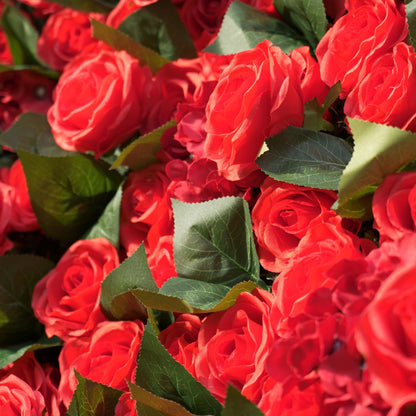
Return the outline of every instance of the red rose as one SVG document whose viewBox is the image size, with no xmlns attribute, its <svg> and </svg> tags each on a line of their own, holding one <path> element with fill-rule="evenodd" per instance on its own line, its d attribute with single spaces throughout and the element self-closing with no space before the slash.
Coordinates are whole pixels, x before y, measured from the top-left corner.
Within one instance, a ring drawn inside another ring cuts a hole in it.
<svg viewBox="0 0 416 416">
<path fill-rule="evenodd" d="M 106 24 L 115 28 L 118 28 L 122 21 L 128 17 L 132 13 L 148 5 L 156 2 L 158 0 L 120 0 L 116 6 L 109 14 L 107 18 Z"/>
<path fill-rule="evenodd" d="M 151 84 L 151 70 L 147 67 L 140 67 L 138 61 L 123 51 L 114 51 L 105 46 L 99 46 L 94 44 L 66 66 L 55 90 L 55 102 L 48 112 L 47 116 L 55 139 L 58 145 L 67 150 L 73 150 L 81 152 L 93 151 L 97 158 L 122 143 L 140 128 L 147 109 L 147 90 Z"/>
<path fill-rule="evenodd" d="M 12 188 L 12 208 L 10 223 L 11 228 L 20 232 L 27 232 L 37 230 L 40 228 L 35 214 L 33 210 L 29 196 L 26 179 L 20 160 L 16 160 L 10 169 L 7 180 L 7 184 Z"/>
<path fill-rule="evenodd" d="M 74 337 L 82 336 L 93 330 L 99 321 L 106 320 L 100 309 L 100 291 L 101 283 L 108 274 L 120 264 L 116 248 L 103 238 L 98 238 L 90 240 L 80 240 L 73 244 L 62 257 L 54 268 L 37 283 L 32 296 L 32 305 L 35 314 L 39 321 L 45 325 L 45 332 L 50 337 L 56 335 L 65 340 Z"/>
<path fill-rule="evenodd" d="M 357 84 L 346 98 L 344 109 L 347 116 L 364 120 L 398 127 L 405 130 L 416 131 L 416 104 L 413 99 L 412 93 L 416 88 L 416 55 L 413 48 L 406 43 L 402 42 L 395 45 L 392 51 L 386 52 L 367 67 L 367 71 L 361 72 Z"/>
<path fill-rule="evenodd" d="M 406 233 L 410 231 L 416 231 L 416 172 L 403 172 L 395 174 L 388 175 L 378 187 L 373 198 L 372 207 L 375 223 L 375 228 L 379 230 L 381 241 L 398 239 Z"/>
<path fill-rule="evenodd" d="M 244 292 L 238 297 L 234 305 L 224 311 L 211 314 L 203 321 L 197 340 L 199 352 L 196 358 L 195 365 L 196 378 L 219 400 L 223 402 L 225 397 L 228 382 L 238 389 L 250 400 L 256 402 L 260 400 L 263 379 L 265 375 L 265 363 L 266 357 L 274 340 L 274 334 L 271 327 L 269 317 L 272 298 L 271 294 L 261 289 L 257 289 L 251 293 Z"/>
<path fill-rule="evenodd" d="M 84 377 L 119 390 L 128 391 L 127 380 L 134 382 L 136 363 L 144 327 L 142 321 L 105 321 L 98 324 L 90 338 L 85 337 L 75 338 L 65 343 L 59 357 L 59 363 L 61 374 L 61 379 L 59 390 L 63 402 L 68 406 L 77 383 L 75 376 L 74 369 Z"/>
<path fill-rule="evenodd" d="M 24 381 L 14 375 L 10 375 L 0 381 L 0 411 L 2 415 L 13 416 L 29 415 L 32 416 L 43 416 L 45 411 L 45 402 L 42 394 L 38 391 L 34 390 Z"/>
<path fill-rule="evenodd" d="M 414 254 L 416 246 L 416 233 L 410 233 L 394 243 L 383 243 L 379 249 L 383 251 L 385 244 L 389 245 L 394 244 L 396 248 L 396 259 L 392 258 L 394 262 L 391 273 L 382 284 L 372 301 L 365 310 L 357 327 L 356 336 L 357 348 L 364 357 L 368 370 L 372 377 L 372 390 L 379 393 L 385 401 L 395 408 L 399 408 L 408 403 L 414 403 L 416 399 L 416 300 L 416 266 L 414 260 Z"/>
<path fill-rule="evenodd" d="M 261 187 L 261 194 L 252 211 L 253 228 L 257 240 L 260 262 L 265 269 L 274 272 L 280 272 L 286 267 L 300 241 L 312 225 L 323 221 L 336 199 L 335 192 L 304 187 L 277 181 L 271 178 L 267 178 Z"/>
<path fill-rule="evenodd" d="M 62 9 L 62 6 L 53 2 L 41 0 L 20 0 L 21 2 L 26 4 L 34 8 L 35 10 L 35 15 L 41 17 L 45 15 L 57 12 Z"/>
<path fill-rule="evenodd" d="M 40 58 L 42 59 L 52 68 L 59 71 L 88 45 L 98 41 L 92 37 L 90 17 L 99 20 L 103 20 L 103 16 L 98 14 L 90 14 L 79 12 L 69 8 L 66 8 L 51 15 L 44 26 L 37 42 L 37 51 Z"/>
<path fill-rule="evenodd" d="M 180 363 L 195 377 L 195 358 L 198 352 L 197 343 L 198 334 L 201 327 L 201 321 L 199 316 L 190 314 L 180 314 L 174 322 L 165 329 L 160 332 L 159 336 L 159 340 L 173 357 Z"/>
<path fill-rule="evenodd" d="M 210 97 L 206 110 L 207 121 L 206 126 L 207 135 L 205 150 L 207 157 L 217 162 L 220 171 L 228 180 L 237 180 L 242 179 L 258 168 L 254 161 L 258 154 L 265 139 L 277 133 L 289 125 L 301 126 L 303 122 L 303 97 L 300 85 L 302 71 L 299 65 L 282 52 L 280 48 L 272 46 L 271 42 L 266 40 L 258 45 L 253 49 L 236 54 L 231 62 L 221 75 L 217 85 Z"/>
<path fill-rule="evenodd" d="M 343 90 L 344 98 L 358 82 L 360 71 L 364 68 L 367 74 L 369 70 L 365 68 L 371 60 L 382 55 L 388 51 L 397 43 L 405 40 L 408 32 L 404 4 L 391 0 L 349 0 L 348 13 L 338 19 L 335 23 L 326 33 L 317 46 L 316 53 L 320 66 L 322 78 L 330 87 L 340 80 Z"/>
<path fill-rule="evenodd" d="M 121 394 L 119 401 L 116 406 L 115 409 L 114 416 L 137 416 L 137 413 L 135 405 L 136 405 L 136 400 L 132 399 L 131 394 L 130 392 Z"/>
</svg>

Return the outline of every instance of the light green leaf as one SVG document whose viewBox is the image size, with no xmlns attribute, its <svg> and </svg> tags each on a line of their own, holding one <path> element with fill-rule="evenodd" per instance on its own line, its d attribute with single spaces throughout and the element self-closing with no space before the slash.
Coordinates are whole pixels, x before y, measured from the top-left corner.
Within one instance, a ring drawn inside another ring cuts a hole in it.
<svg viewBox="0 0 416 416">
<path fill-rule="evenodd" d="M 7 130 L 0 135 L 0 144 L 8 146 L 15 151 L 22 150 L 35 154 L 46 156 L 54 156 L 59 157 L 75 155 L 76 153 L 67 151 L 59 147 L 54 140 L 46 115 L 32 112 L 24 112 L 19 117 L 15 123 Z"/>
<path fill-rule="evenodd" d="M 14 65 L 29 64 L 39 64 L 41 63 L 37 55 L 37 44 L 38 34 L 36 30 L 29 20 L 19 12 L 17 8 L 9 4 L 7 4 L 3 11 L 1 18 L 1 25 L 7 35 L 9 45 L 13 58 Z"/>
<path fill-rule="evenodd" d="M 348 122 L 353 135 L 354 143 L 354 151 L 351 159 L 343 173 L 339 185 L 337 212 L 341 215 L 361 219 L 368 219 L 372 218 L 371 207 L 368 203 L 374 189 L 387 175 L 395 172 L 403 166 L 416 158 L 416 134 L 393 127 L 349 118 Z M 356 201 L 361 198 L 365 199 L 362 205 Z"/>
<path fill-rule="evenodd" d="M 188 279 L 173 277 L 166 282 L 158 293 L 139 289 L 135 289 L 130 291 L 140 302 L 149 308 L 165 311 L 169 311 L 179 313 L 209 313 L 221 311 L 226 309 L 233 305 L 240 293 L 253 291 L 258 286 L 253 282 L 242 282 L 231 288 L 217 283 L 209 283 Z"/>
<path fill-rule="evenodd" d="M 110 243 L 118 249 L 119 247 L 119 239 L 120 217 L 120 209 L 122 194 L 122 187 L 120 186 L 111 201 L 107 205 L 104 211 L 98 221 L 94 224 L 85 237 L 87 239 L 92 239 L 100 237 L 106 238 Z"/>
<path fill-rule="evenodd" d="M 116 50 L 123 50 L 139 60 L 140 64 L 148 66 L 154 74 L 164 65 L 169 62 L 169 60 L 150 49 L 142 45 L 134 40 L 126 34 L 94 19 L 92 19 L 93 36 L 97 39 L 101 40 Z"/>
<path fill-rule="evenodd" d="M 0 351 L 0 369 L 22 357 L 26 352 L 31 351 L 39 350 L 48 348 L 60 346 L 63 342 L 57 337 L 47 338 L 44 333 L 38 338 L 33 340 L 29 340 L 21 342 L 20 343 L 7 346 L 1 346 Z"/>
<path fill-rule="evenodd" d="M 252 416 L 264 416 L 264 413 L 253 403 L 241 394 L 242 393 L 233 386 L 229 384 L 227 388 L 227 394 L 224 408 L 220 416 L 233 416 L 237 415 Z"/>
<path fill-rule="evenodd" d="M 129 386 L 132 398 L 136 401 L 136 408 L 140 416 L 197 416 L 192 413 L 188 412 L 183 406 L 173 401 L 161 398 L 134 384 L 128 381 Z"/>
<path fill-rule="evenodd" d="M 257 165 L 267 174 L 277 180 L 299 185 L 323 189 L 337 189 L 340 178 L 351 157 L 352 151 L 348 143 L 341 139 L 324 133 L 291 126 L 274 136 L 266 140 L 269 150 L 256 159 Z"/>
<path fill-rule="evenodd" d="M 114 416 L 115 408 L 123 391 L 117 390 L 99 383 L 90 380 L 83 377 L 75 370 L 75 372 L 78 383 L 67 412 L 65 416 Z"/>
<path fill-rule="evenodd" d="M 47 236 L 60 241 L 71 242 L 79 238 L 91 224 L 96 222 L 107 204 L 111 199 L 119 186 L 122 178 L 117 172 L 108 170 L 108 165 L 87 155 L 78 154 L 66 157 L 47 157 L 30 153 L 20 150 L 17 154 L 21 160 L 27 181 L 31 203 L 40 225 Z"/>
<path fill-rule="evenodd" d="M 255 8 L 238 1 L 233 1 L 229 7 L 224 17 L 220 30 L 216 40 L 204 50 L 212 53 L 224 55 L 233 54 L 254 48 L 259 43 L 267 39 L 287 53 L 296 48 L 306 44 L 306 40 L 289 26 L 284 22 L 265 13 Z"/>
<path fill-rule="evenodd" d="M 31 255 L 21 254 L 23 255 L 10 255 L 0 256 L 0 345 L 2 346 L 14 344 L 38 338 L 42 332 L 42 327 L 35 317 L 31 305 L 33 290 L 37 282 L 51 270 L 55 266 L 52 262 L 44 258 Z"/>
<path fill-rule="evenodd" d="M 197 57 L 195 46 L 176 9 L 170 0 L 158 0 L 157 2 L 144 7 L 131 14 L 123 21 L 119 27 L 120 30 L 128 35 L 137 42 L 151 49 L 170 60 L 176 60 L 180 58 L 192 59 Z"/>
<path fill-rule="evenodd" d="M 310 46 L 314 49 L 326 32 L 328 24 L 324 5 L 322 0 L 299 0 L 295 1 L 291 0 L 274 0 L 274 4 L 278 12 L 284 21 L 296 28 L 303 34 L 309 43 Z"/>
<path fill-rule="evenodd" d="M 137 363 L 136 380 L 136 385 L 160 398 L 172 401 L 177 403 L 192 413 L 199 415 L 210 415 L 219 416 L 222 408 L 221 404 L 213 397 L 209 391 L 192 377 L 186 369 L 173 358 L 160 342 L 153 331 L 152 327 L 148 322 L 144 331 Z"/>
<path fill-rule="evenodd" d="M 161 149 L 160 141 L 163 134 L 167 129 L 176 125 L 176 121 L 171 120 L 153 131 L 138 138 L 125 148 L 116 160 L 111 167 L 111 169 L 115 169 L 121 166 L 127 166 L 132 170 L 139 170 L 159 160 L 156 156 L 157 152 Z"/>
<path fill-rule="evenodd" d="M 137 318 L 141 316 L 145 316 L 146 312 L 142 304 L 138 302 L 137 298 L 132 295 L 128 290 L 139 288 L 151 292 L 158 292 L 158 288 L 154 280 L 147 263 L 146 253 L 143 244 L 136 251 L 108 275 L 104 280 L 101 287 L 101 296 L 100 300 L 103 311 L 111 318 L 120 319 L 126 319 L 126 316 Z"/>
</svg>

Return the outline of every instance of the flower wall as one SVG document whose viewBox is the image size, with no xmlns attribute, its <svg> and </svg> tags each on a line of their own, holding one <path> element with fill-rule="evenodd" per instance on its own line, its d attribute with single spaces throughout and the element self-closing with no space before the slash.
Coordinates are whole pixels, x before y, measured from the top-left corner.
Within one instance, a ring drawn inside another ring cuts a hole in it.
<svg viewBox="0 0 416 416">
<path fill-rule="evenodd" d="M 264 416 L 285 415 L 388 416 L 414 414 L 416 403 L 416 266 L 414 252 L 416 245 L 416 56 L 413 45 L 416 34 L 416 0 L 273 0 L 55 0 L 2 0 L 0 8 L 0 415 L 67 416 L 106 415 L 124 416 L 235 415 Z"/>
</svg>

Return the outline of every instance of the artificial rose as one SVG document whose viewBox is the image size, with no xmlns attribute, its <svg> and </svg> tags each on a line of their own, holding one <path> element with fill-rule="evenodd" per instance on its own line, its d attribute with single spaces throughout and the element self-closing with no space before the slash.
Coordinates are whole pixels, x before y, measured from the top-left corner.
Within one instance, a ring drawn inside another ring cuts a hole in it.
<svg viewBox="0 0 416 416">
<path fill-rule="evenodd" d="M 379 393 L 385 401 L 394 408 L 401 408 L 405 411 L 406 404 L 413 404 L 416 400 L 416 381 L 415 377 L 416 355 L 415 323 L 416 319 L 416 266 L 414 260 L 414 252 L 416 245 L 416 233 L 408 233 L 401 239 L 394 242 L 382 244 L 379 250 L 383 251 L 386 244 L 390 252 L 393 244 L 396 249 L 396 257 L 389 256 L 394 263 L 391 272 L 383 283 L 372 301 L 365 310 L 362 315 L 356 331 L 357 348 L 363 356 L 372 379 L 372 390 Z"/>
<path fill-rule="evenodd" d="M 85 335 L 93 330 L 98 323 L 106 319 L 100 309 L 100 297 L 101 283 L 108 274 L 119 265 L 119 258 L 115 247 L 104 238 L 98 238 L 89 240 L 80 240 L 73 244 L 60 259 L 56 266 L 36 284 L 32 298 L 32 307 L 36 316 L 45 326 L 45 332 L 50 337 L 56 335 L 64 340 Z"/>
<path fill-rule="evenodd" d="M 416 172 L 403 172 L 389 175 L 388 175 L 378 187 L 373 197 L 372 208 L 375 222 L 374 226 L 380 233 L 381 241 L 398 239 L 406 233 L 410 231 L 412 232 L 416 231 Z"/>
<path fill-rule="evenodd" d="M 6 183 L 12 188 L 11 194 L 12 198 L 11 200 L 13 209 L 11 213 L 10 224 L 11 229 L 21 232 L 27 232 L 37 230 L 39 229 L 39 225 L 30 201 L 26 179 L 21 162 L 20 160 L 16 160 L 11 167 L 9 171 Z"/>
<path fill-rule="evenodd" d="M 404 41 L 408 33 L 404 4 L 391 0 L 350 0 L 347 7 L 349 12 L 338 19 L 322 38 L 317 46 L 316 53 L 320 67 L 322 79 L 330 86 L 334 85 L 337 81 L 341 81 L 343 98 L 349 93 L 359 80 L 360 71 L 370 72 L 368 66 L 369 62 L 389 51 L 396 43 Z"/>
<path fill-rule="evenodd" d="M 236 181 L 246 177 L 258 168 L 254 161 L 258 154 L 266 138 L 279 132 L 289 125 L 301 126 L 303 122 L 303 96 L 300 84 L 302 70 L 299 64 L 282 52 L 280 48 L 272 46 L 270 41 L 265 40 L 253 49 L 236 54 L 231 62 L 222 73 L 216 87 L 211 95 L 206 108 L 207 121 L 206 125 L 207 137 L 205 144 L 205 152 L 207 157 L 217 162 L 219 170 L 227 179 Z"/>
<path fill-rule="evenodd" d="M 398 127 L 405 130 L 416 131 L 416 104 L 413 99 L 412 93 L 416 88 L 416 55 L 413 48 L 406 43 L 402 42 L 394 46 L 392 51 L 387 52 L 374 61 L 368 68 L 368 72 L 361 73 L 357 84 L 346 98 L 344 108 L 345 114 L 349 117 Z"/>
<path fill-rule="evenodd" d="M 158 0 L 120 0 L 118 3 L 109 14 L 107 18 L 106 24 L 115 28 L 118 28 L 122 21 L 128 17 L 132 13 L 146 6 L 156 2 Z"/>
<path fill-rule="evenodd" d="M 195 358 L 198 352 L 197 343 L 198 334 L 201 327 L 201 321 L 199 316 L 190 314 L 181 314 L 176 318 L 175 322 L 170 325 L 165 329 L 160 332 L 159 337 L 160 341 L 172 356 L 176 360 L 180 363 L 195 377 Z"/>
<path fill-rule="evenodd" d="M 120 240 L 122 245 L 126 250 L 129 257 L 140 245 L 144 240 L 151 226 L 159 221 L 158 210 L 159 203 L 164 196 L 170 181 L 165 173 L 165 165 L 161 163 L 154 163 L 141 170 L 130 172 L 127 180 L 123 188 L 123 194 L 121 204 L 120 227 Z"/>
<path fill-rule="evenodd" d="M 98 41 L 92 37 L 92 31 L 90 17 L 101 21 L 105 17 L 96 13 L 91 14 L 83 13 L 69 8 L 65 8 L 58 12 L 50 15 L 46 23 L 43 27 L 37 42 L 37 51 L 40 58 L 42 59 L 52 68 L 59 71 L 88 45 Z"/>
<path fill-rule="evenodd" d="M 250 400 L 257 403 L 260 399 L 263 379 L 265 375 L 265 361 L 274 339 L 274 333 L 271 326 L 269 317 L 272 300 L 272 295 L 266 291 L 256 288 L 252 293 L 244 292 L 239 295 L 234 305 L 224 311 L 211 314 L 203 321 L 199 332 L 197 344 L 199 350 L 195 363 L 195 372 L 197 380 L 203 384 L 217 399 L 224 402 L 228 382 L 241 391 Z"/>
<path fill-rule="evenodd" d="M 114 51 L 102 44 L 92 44 L 84 53 L 80 54 L 66 66 L 64 72 L 60 78 L 54 93 L 55 101 L 47 115 L 55 139 L 58 145 L 67 150 L 73 150 L 81 152 L 93 151 L 97 158 L 125 141 L 141 128 L 141 124 L 147 110 L 147 95 L 151 86 L 151 71 L 147 66 L 140 67 L 138 60 L 132 57 L 124 51 Z"/>
<path fill-rule="evenodd" d="M 268 177 L 261 187 L 261 194 L 252 211 L 253 229 L 256 237 L 260 261 L 261 265 L 266 269 L 273 272 L 279 272 L 283 270 L 293 256 L 296 248 L 311 226 L 324 220 L 336 199 L 336 192 L 303 187 L 278 181 Z"/>
<path fill-rule="evenodd" d="M 128 391 L 127 380 L 134 382 L 136 363 L 144 327 L 142 321 L 103 321 L 96 326 L 90 338 L 86 337 L 75 338 L 65 343 L 59 357 L 59 363 L 61 374 L 61 381 L 59 387 L 59 391 L 63 402 L 68 406 L 77 383 L 74 368 L 84 377 L 119 390 Z"/>
<path fill-rule="evenodd" d="M 284 317 L 294 317 L 301 314 L 306 313 L 316 316 L 324 315 L 329 312 L 334 313 L 336 309 L 332 302 L 331 293 L 343 275 L 343 267 L 347 270 L 351 262 L 360 261 L 363 257 L 360 248 L 360 241 L 355 235 L 343 229 L 340 217 L 331 215 L 327 221 L 317 223 L 309 228 L 296 249 L 288 267 L 276 279 L 273 284 L 273 292 L 276 296 L 276 304 Z M 338 273 L 332 273 L 332 268 L 337 268 Z"/>
<path fill-rule="evenodd" d="M 26 382 L 11 374 L 0 381 L 0 411 L 2 415 L 9 416 L 20 416 L 24 415 L 33 416 L 43 416 L 46 409 L 44 398 L 40 392 L 32 389 Z"/>
</svg>

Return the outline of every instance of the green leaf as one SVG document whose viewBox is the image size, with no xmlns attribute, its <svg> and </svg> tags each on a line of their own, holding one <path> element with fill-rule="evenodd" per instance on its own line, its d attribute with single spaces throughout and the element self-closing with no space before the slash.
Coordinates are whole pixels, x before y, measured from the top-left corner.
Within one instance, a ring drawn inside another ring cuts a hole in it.
<svg viewBox="0 0 416 416">
<path fill-rule="evenodd" d="M 63 342 L 57 337 L 47 338 L 44 332 L 40 337 L 34 340 L 30 340 L 24 341 L 20 343 L 7 346 L 2 346 L 0 349 L 0 369 L 23 356 L 26 352 L 60 346 Z"/>
<path fill-rule="evenodd" d="M 208 313 L 221 311 L 226 309 L 233 305 L 239 294 L 246 291 L 250 292 L 258 286 L 253 282 L 242 282 L 231 288 L 217 283 L 209 283 L 188 279 L 184 279 L 173 277 L 167 281 L 161 289 L 159 293 L 139 289 L 135 289 L 130 291 L 140 302 L 149 308 L 165 311 L 169 311 L 179 313 Z"/>
<path fill-rule="evenodd" d="M 295 1 L 291 0 L 274 0 L 274 4 L 278 12 L 284 21 L 296 28 L 303 34 L 309 43 L 310 46 L 314 49 L 326 32 L 328 24 L 324 5 L 322 0 L 299 0 Z"/>
<path fill-rule="evenodd" d="M 85 237 L 87 239 L 92 239 L 100 237 L 104 237 L 114 246 L 118 249 L 119 247 L 119 243 L 120 209 L 122 194 L 122 187 L 120 186 L 112 199 L 107 205 L 98 221 L 94 224 Z"/>
<path fill-rule="evenodd" d="M 194 414 L 189 412 L 182 406 L 174 401 L 163 399 L 128 381 L 132 397 L 136 402 L 136 410 L 140 416 L 195 416 Z"/>
<path fill-rule="evenodd" d="M 169 60 L 150 49 L 142 45 L 134 40 L 126 34 L 94 19 L 92 19 L 93 36 L 97 39 L 101 40 L 116 50 L 123 50 L 139 60 L 140 64 L 149 66 L 153 73 L 154 74 L 169 61 Z"/>
<path fill-rule="evenodd" d="M 142 244 L 136 251 L 115 269 L 109 273 L 102 283 L 101 288 L 101 306 L 106 315 L 111 318 L 120 319 L 126 319 L 127 316 L 137 318 L 147 314 L 142 305 L 136 299 L 128 290 L 139 288 L 151 292 L 158 292 L 158 288 L 154 280 L 151 272 L 148 266 L 145 249 Z"/>
<path fill-rule="evenodd" d="M 4 72 L 30 70 L 28 71 L 34 72 L 49 78 L 56 80 L 58 80 L 60 76 L 60 73 L 56 71 L 51 69 L 52 68 L 41 67 L 37 65 L 10 65 L 0 64 L 0 73 Z"/>
<path fill-rule="evenodd" d="M 270 40 L 275 46 L 279 46 L 283 51 L 287 53 L 296 48 L 306 44 L 306 40 L 289 26 L 284 22 L 239 1 L 233 1 L 229 7 L 225 15 L 218 35 L 215 41 L 204 50 L 206 51 L 222 55 L 233 54 L 254 48 L 259 43 L 266 39 Z"/>
<path fill-rule="evenodd" d="M 15 65 L 28 64 L 39 64 L 41 63 L 37 55 L 37 45 L 38 33 L 29 20 L 19 12 L 17 8 L 8 4 L 4 9 L 1 18 L 1 25 L 7 35 L 9 46 L 13 57 L 13 61 Z"/>
<path fill-rule="evenodd" d="M 117 172 L 108 171 L 108 165 L 87 155 L 78 154 L 66 157 L 48 157 L 32 154 L 22 150 L 17 153 L 21 160 L 27 181 L 31 203 L 40 225 L 45 234 L 54 239 L 66 242 L 72 242 L 79 238 L 91 224 L 97 221 L 105 207 L 120 185 L 121 177 Z"/>
<path fill-rule="evenodd" d="M 88 12 L 108 13 L 111 9 L 115 7 L 116 3 L 115 1 L 95 0 L 49 0 L 50 2 L 57 3 L 65 7 L 66 7 L 81 11 Z"/>
<path fill-rule="evenodd" d="M 409 43 L 414 47 L 416 47 L 416 0 L 411 0 L 406 6 L 406 12 L 409 31 Z"/>
<path fill-rule="evenodd" d="M 0 144 L 8 146 L 15 151 L 22 150 L 35 154 L 46 156 L 57 156 L 55 157 L 74 155 L 75 153 L 64 150 L 57 145 L 53 137 L 46 115 L 32 112 L 24 112 L 19 117 L 15 123 L 7 130 L 0 135 Z"/>
<path fill-rule="evenodd" d="M 173 358 L 160 342 L 153 331 L 152 326 L 148 323 L 145 328 L 142 340 L 137 364 L 136 379 L 136 385 L 149 392 L 163 399 L 174 401 L 185 408 L 190 412 L 199 415 L 220 415 L 222 407 L 220 403 L 213 397 L 209 391 L 192 377 L 186 369 Z"/>
<path fill-rule="evenodd" d="M 176 9 L 170 0 L 160 0 L 155 3 L 151 4 L 140 9 L 130 15 L 123 21 L 119 27 L 120 30 L 128 35 L 137 42 L 151 49 L 170 60 L 176 60 L 180 58 L 192 59 L 197 57 L 195 46 Z"/>
<path fill-rule="evenodd" d="M 115 408 L 123 392 L 90 380 L 83 377 L 74 369 L 78 383 L 67 412 L 65 416 L 114 416 Z"/>
<path fill-rule="evenodd" d="M 259 282 L 259 263 L 253 239 L 250 214 L 248 204 L 242 198 L 232 197 L 225 197 L 201 203 L 188 203 L 172 200 L 174 220 L 174 257 L 176 270 L 179 277 L 226 285 L 231 287 L 240 282 L 250 280 Z"/>
<path fill-rule="evenodd" d="M 233 386 L 229 384 L 227 388 L 227 394 L 224 407 L 221 416 L 233 416 L 237 415 L 252 416 L 264 416 L 264 413 L 253 403 L 241 394 L 242 393 Z"/>
<path fill-rule="evenodd" d="M 299 185 L 323 189 L 337 189 L 340 178 L 351 157 L 352 151 L 347 142 L 335 136 L 291 126 L 274 136 L 266 140 L 269 150 L 256 159 L 257 165 L 267 174 L 277 180 Z"/>
<path fill-rule="evenodd" d="M 395 172 L 411 161 L 416 158 L 416 134 L 394 127 L 348 118 L 348 122 L 354 139 L 354 151 L 351 159 L 343 173 L 339 185 L 338 199 L 339 205 L 337 211 L 340 215 L 361 219 L 369 219 L 373 216 L 368 201 L 371 189 L 382 181 L 385 176 Z M 350 201 L 356 200 L 364 195 L 366 199 L 366 206 L 355 203 L 353 208 Z M 343 208 L 349 203 L 348 210 Z"/>
<path fill-rule="evenodd" d="M 337 82 L 329 91 L 324 101 L 323 105 L 320 105 L 316 97 L 306 103 L 304 107 L 304 117 L 303 128 L 312 130 L 317 131 L 321 130 L 332 131 L 333 127 L 331 123 L 323 119 L 324 114 L 337 99 L 342 89 L 340 82 Z"/>
<path fill-rule="evenodd" d="M 12 255 L 0 256 L 0 345 L 2 346 L 19 343 L 23 341 L 36 339 L 42 331 L 42 327 L 35 317 L 31 307 L 32 293 L 36 283 L 54 267 L 53 263 L 45 258 L 24 254 L 22 255 Z"/>
<path fill-rule="evenodd" d="M 176 125 L 176 121 L 172 120 L 153 130 L 153 131 L 138 138 L 125 148 L 116 160 L 111 167 L 111 169 L 115 169 L 121 166 L 127 166 L 133 170 L 139 170 L 159 160 L 156 156 L 157 152 L 161 149 L 160 141 L 163 134 L 167 129 Z"/>
</svg>

